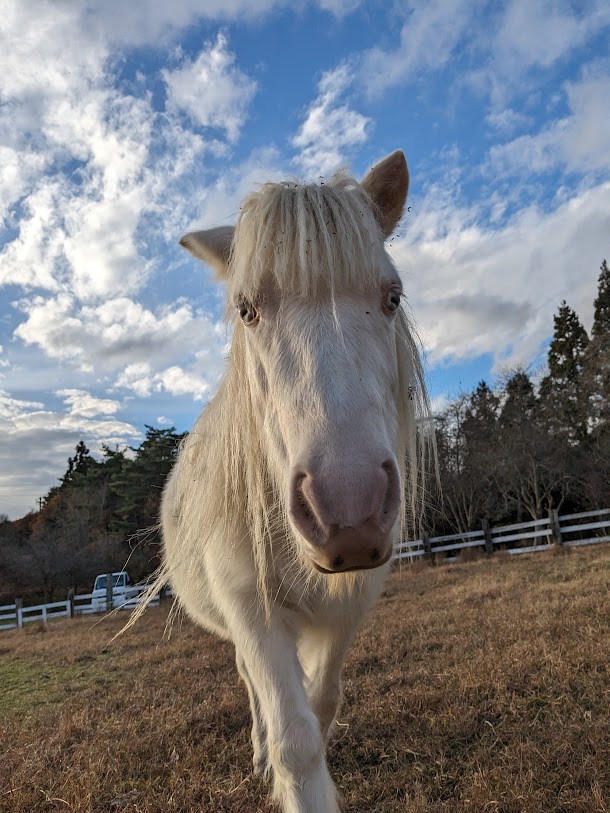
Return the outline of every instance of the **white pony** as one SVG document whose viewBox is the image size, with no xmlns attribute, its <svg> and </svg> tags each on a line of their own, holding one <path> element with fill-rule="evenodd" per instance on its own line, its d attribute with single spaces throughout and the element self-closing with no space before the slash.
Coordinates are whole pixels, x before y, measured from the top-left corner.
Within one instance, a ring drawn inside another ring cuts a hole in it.
<svg viewBox="0 0 610 813">
<path fill-rule="evenodd" d="M 227 370 L 218 391 L 186 439 L 162 498 L 164 564 L 158 583 L 169 578 L 182 607 L 198 623 L 235 644 L 237 668 L 247 687 L 253 719 L 254 768 L 272 772 L 274 796 L 283 813 L 338 813 L 339 797 L 326 765 L 325 748 L 340 702 L 342 664 L 358 627 L 381 590 L 405 516 L 405 490 L 411 508 L 422 470 L 422 448 L 417 429 L 417 414 L 427 406 L 418 355 L 401 302 L 403 285 L 383 245 L 402 215 L 408 188 L 408 171 L 403 153 L 397 150 L 373 168 L 360 184 L 340 173 L 324 184 L 268 183 L 244 201 L 237 225 L 187 234 L 180 244 L 213 268 L 227 286 L 229 320 L 235 324 Z"/>
</svg>

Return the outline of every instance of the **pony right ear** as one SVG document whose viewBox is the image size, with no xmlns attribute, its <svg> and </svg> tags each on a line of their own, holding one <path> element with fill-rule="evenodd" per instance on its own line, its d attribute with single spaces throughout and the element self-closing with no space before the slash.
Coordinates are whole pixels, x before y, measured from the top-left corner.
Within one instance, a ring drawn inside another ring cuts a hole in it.
<svg viewBox="0 0 610 813">
<path fill-rule="evenodd" d="M 222 226 L 216 228 L 188 233 L 181 238 L 179 243 L 194 256 L 213 268 L 220 279 L 226 279 L 234 232 L 234 226 Z"/>
</svg>

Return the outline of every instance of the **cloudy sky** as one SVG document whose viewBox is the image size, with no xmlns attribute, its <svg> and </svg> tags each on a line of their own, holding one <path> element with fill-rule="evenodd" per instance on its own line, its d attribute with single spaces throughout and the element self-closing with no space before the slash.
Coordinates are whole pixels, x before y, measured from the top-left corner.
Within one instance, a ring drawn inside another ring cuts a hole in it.
<svg viewBox="0 0 610 813">
<path fill-rule="evenodd" d="M 606 0 L 506 0 L 503 4 L 481 0 L 187 0 L 0 0 L 0 511 L 14 518 L 28 511 L 65 470 L 67 458 L 81 437 L 95 453 L 101 442 L 138 445 L 145 424 L 188 429 L 218 383 L 229 338 L 222 324 L 223 294 L 207 270 L 179 248 L 176 240 L 189 228 L 233 223 L 242 197 L 259 181 L 297 176 L 316 180 L 344 164 L 359 178 L 373 162 L 401 146 L 411 167 L 410 209 L 391 245 L 426 349 L 431 393 L 438 403 L 513 364 L 540 366 L 551 334 L 553 314 L 564 297 L 590 328 L 599 265 L 610 253 L 610 6 Z"/>
</svg>

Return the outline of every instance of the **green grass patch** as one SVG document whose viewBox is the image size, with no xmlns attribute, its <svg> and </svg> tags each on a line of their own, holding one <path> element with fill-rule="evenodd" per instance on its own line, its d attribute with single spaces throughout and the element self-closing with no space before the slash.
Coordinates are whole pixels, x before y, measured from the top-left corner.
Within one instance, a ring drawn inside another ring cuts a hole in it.
<svg viewBox="0 0 610 813">
<path fill-rule="evenodd" d="M 46 663 L 39 658 L 4 655 L 0 656 L 0 718 L 5 718 L 14 714 L 24 714 L 41 707 L 61 703 L 74 694 L 91 688 L 110 685 L 117 677 L 103 669 L 103 665 L 89 662 L 83 663 L 76 662 L 60 666 Z"/>
</svg>

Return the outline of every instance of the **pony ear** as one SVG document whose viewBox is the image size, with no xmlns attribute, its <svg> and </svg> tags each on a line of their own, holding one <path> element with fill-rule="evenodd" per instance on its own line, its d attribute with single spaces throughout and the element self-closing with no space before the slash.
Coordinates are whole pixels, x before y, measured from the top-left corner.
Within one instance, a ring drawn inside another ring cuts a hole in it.
<svg viewBox="0 0 610 813">
<path fill-rule="evenodd" d="M 397 150 L 389 155 L 373 167 L 362 180 L 361 185 L 365 190 L 376 206 L 376 216 L 383 233 L 387 237 L 393 232 L 402 215 L 407 196 L 409 184 L 409 174 L 406 160 L 402 150 Z"/>
<path fill-rule="evenodd" d="M 229 260 L 234 233 L 234 226 L 223 226 L 207 230 L 188 233 L 181 238 L 179 243 L 193 255 L 212 267 L 220 279 L 226 279 Z"/>
</svg>

